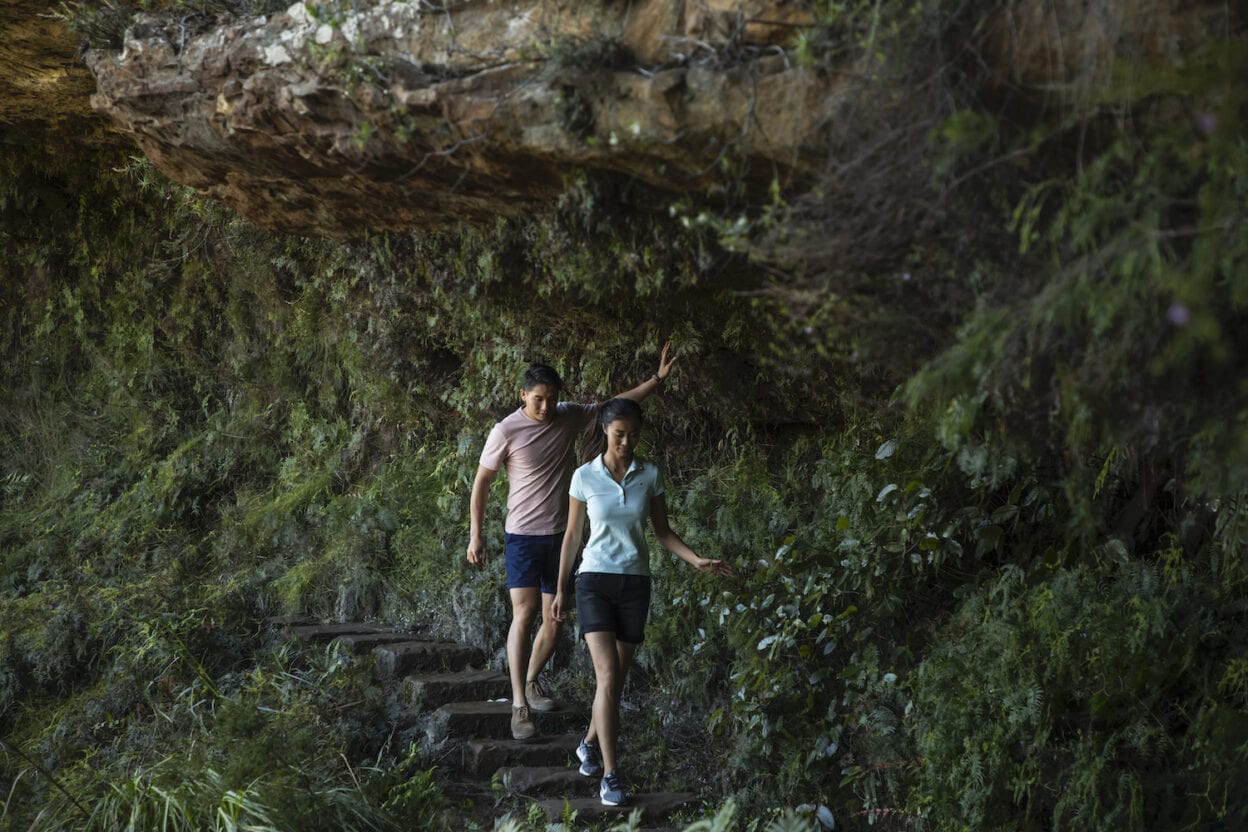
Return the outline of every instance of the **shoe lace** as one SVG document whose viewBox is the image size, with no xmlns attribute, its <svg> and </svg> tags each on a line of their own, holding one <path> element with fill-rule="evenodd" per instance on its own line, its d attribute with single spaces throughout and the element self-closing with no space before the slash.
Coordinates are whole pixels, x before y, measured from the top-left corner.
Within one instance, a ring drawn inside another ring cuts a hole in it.
<svg viewBox="0 0 1248 832">
<path fill-rule="evenodd" d="M 618 774 L 613 772 L 604 776 L 604 780 L 609 790 L 616 791 L 621 791 L 621 783 Z"/>
<path fill-rule="evenodd" d="M 514 709 L 516 718 L 521 721 L 527 720 L 529 717 L 529 707 L 525 704 Z"/>
</svg>

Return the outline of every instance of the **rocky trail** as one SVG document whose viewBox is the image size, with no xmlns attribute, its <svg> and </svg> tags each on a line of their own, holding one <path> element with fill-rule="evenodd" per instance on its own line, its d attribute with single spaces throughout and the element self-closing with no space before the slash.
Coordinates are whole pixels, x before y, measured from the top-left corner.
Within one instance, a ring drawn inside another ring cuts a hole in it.
<svg viewBox="0 0 1248 832">
<path fill-rule="evenodd" d="M 447 794 L 492 806 L 498 799 L 497 789 L 500 785 L 512 803 L 537 805 L 553 823 L 575 812 L 574 828 L 605 827 L 639 809 L 646 832 L 668 832 L 675 827 L 656 826 L 696 801 L 696 795 L 685 792 L 634 792 L 624 807 L 602 806 L 597 794 L 598 779 L 579 775 L 575 752 L 588 718 L 588 703 L 563 703 L 560 710 L 533 714 L 541 733 L 529 741 L 515 741 L 510 734 L 510 686 L 506 672 L 487 669 L 482 650 L 418 632 L 406 632 L 368 624 L 320 624 L 293 618 L 272 621 L 279 638 L 309 645 L 325 645 L 333 642 L 354 655 L 372 657 L 375 676 L 399 709 L 398 731 L 423 732 L 431 747 L 439 749 L 440 784 Z M 500 815 L 506 810 L 501 805 L 490 813 Z"/>
</svg>

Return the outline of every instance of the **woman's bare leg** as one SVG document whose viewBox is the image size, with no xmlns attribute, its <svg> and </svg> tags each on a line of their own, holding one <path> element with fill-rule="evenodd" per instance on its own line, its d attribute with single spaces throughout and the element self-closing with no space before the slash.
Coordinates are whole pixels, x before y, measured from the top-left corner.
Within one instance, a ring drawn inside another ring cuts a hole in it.
<svg viewBox="0 0 1248 832">
<path fill-rule="evenodd" d="M 618 736 L 620 699 L 625 679 L 638 645 L 618 641 L 613 632 L 593 632 L 584 635 L 595 667 L 596 687 L 590 724 L 585 738 L 587 742 L 597 742 L 602 754 L 604 772 L 616 772 L 616 744 Z"/>
</svg>

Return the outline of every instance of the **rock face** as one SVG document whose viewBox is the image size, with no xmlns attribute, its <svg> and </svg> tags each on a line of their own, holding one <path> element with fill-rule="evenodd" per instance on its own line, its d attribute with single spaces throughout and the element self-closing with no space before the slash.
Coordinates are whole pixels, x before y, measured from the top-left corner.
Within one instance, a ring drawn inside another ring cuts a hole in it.
<svg viewBox="0 0 1248 832">
<path fill-rule="evenodd" d="M 409 0 L 293 5 L 285 13 L 233 21 L 199 34 L 155 17 L 138 17 L 120 54 L 96 52 L 87 57 L 99 87 L 91 103 L 137 141 L 146 155 L 169 176 L 225 202 L 261 225 L 285 231 L 340 237 L 368 229 L 397 229 L 518 215 L 559 195 L 574 168 L 619 172 L 671 192 L 711 191 L 731 177 L 761 190 L 775 177 L 799 185 L 823 157 L 821 136 L 838 106 L 839 79 L 794 66 L 781 48 L 813 21 L 808 4 L 791 0 L 473 0 L 443 5 Z"/>
<path fill-rule="evenodd" d="M 99 86 L 91 102 L 169 176 L 219 199 L 266 228 L 342 238 L 369 229 L 399 229 L 519 215 L 558 196 L 575 169 L 613 172 L 674 193 L 704 195 L 738 182 L 761 196 L 774 179 L 799 192 L 828 156 L 834 130 L 849 124 L 864 73 L 817 72 L 794 65 L 784 48 L 815 24 L 811 0 L 327 0 L 292 5 L 284 13 L 227 21 L 201 31 L 194 15 L 173 19 L 139 16 L 120 53 L 92 52 L 87 59 Z M 1026 107 L 1090 110 L 1122 98 L 1125 64 L 1146 70 L 1178 64 L 1200 44 L 1242 33 L 1242 18 L 1214 0 L 1175 4 L 1161 0 L 1020 0 L 989 12 L 984 25 L 969 33 L 988 73 Z"/>
<path fill-rule="evenodd" d="M 67 137 L 75 142 L 104 140 L 107 123 L 91 111 L 87 98 L 95 85 L 86 66 L 77 56 L 78 40 L 57 21 L 49 17 L 47 5 L 26 0 L 0 0 L 0 117 L 0 133 L 5 144 L 43 144 L 63 142 Z"/>
</svg>

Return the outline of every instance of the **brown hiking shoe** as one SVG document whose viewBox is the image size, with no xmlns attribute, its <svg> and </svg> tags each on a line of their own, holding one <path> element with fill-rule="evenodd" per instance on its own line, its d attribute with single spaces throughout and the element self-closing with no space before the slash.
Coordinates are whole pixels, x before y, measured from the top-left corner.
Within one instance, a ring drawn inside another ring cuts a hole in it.
<svg viewBox="0 0 1248 832">
<path fill-rule="evenodd" d="M 513 705 L 511 721 L 511 730 L 514 740 L 526 740 L 531 738 L 538 732 L 530 714 L 530 710 L 527 705 L 517 706 Z"/>
<path fill-rule="evenodd" d="M 525 694 L 528 705 L 534 712 L 548 712 L 558 709 L 558 703 L 547 695 L 539 680 L 526 681 Z"/>
</svg>

